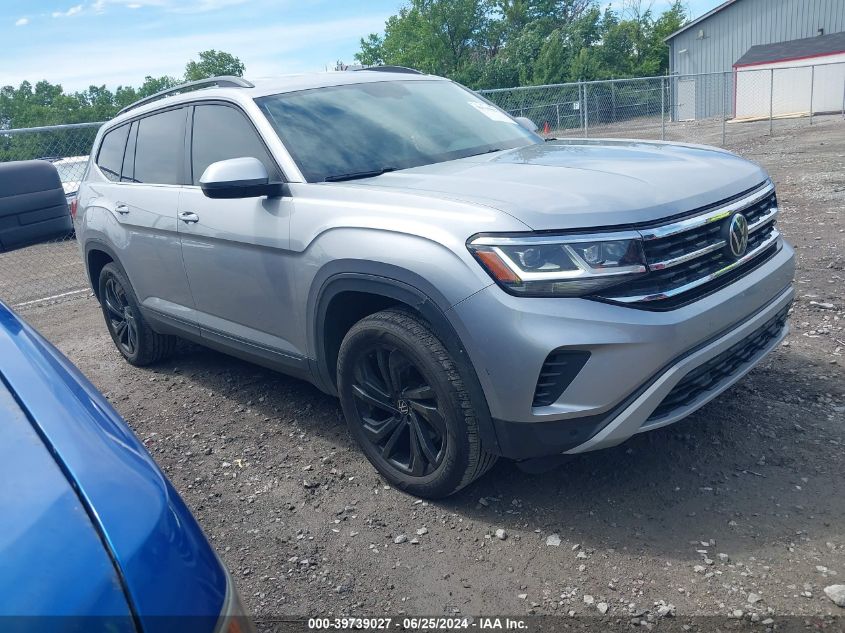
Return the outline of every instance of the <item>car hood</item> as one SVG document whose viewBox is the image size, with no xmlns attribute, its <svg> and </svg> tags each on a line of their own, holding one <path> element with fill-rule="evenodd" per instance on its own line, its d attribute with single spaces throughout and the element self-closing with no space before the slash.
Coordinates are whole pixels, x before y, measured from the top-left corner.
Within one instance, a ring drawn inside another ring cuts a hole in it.
<svg viewBox="0 0 845 633">
<path fill-rule="evenodd" d="M 113 561 L 143 630 L 150 633 L 173 630 L 173 622 L 164 616 L 192 616 L 192 623 L 212 629 L 225 603 L 228 582 L 225 570 L 192 515 L 140 441 L 110 404 L 60 352 L 0 302 L 0 377 L 11 393 L 72 487 L 81 522 L 85 516 L 97 531 L 99 545 Z M 32 474 L 37 466 L 9 465 L 0 460 L 0 467 L 19 468 L 19 473 Z M 57 566 L 69 559 L 69 555 L 53 563 Z M 49 574 L 37 578 L 52 578 Z"/>
<path fill-rule="evenodd" d="M 109 624 L 116 630 L 134 630 L 120 579 L 93 523 L 69 481 L 4 382 L 0 380 L 0 477 L 0 569 L 0 617 L 69 616 L 114 617 Z"/>
<path fill-rule="evenodd" d="M 516 218 L 533 230 L 549 230 L 609 226 L 653 221 L 711 204 L 757 186 L 767 178 L 766 172 L 758 165 L 717 148 L 669 143 L 619 140 L 557 140 L 500 152 L 403 170 L 355 182 L 356 186 L 400 189 L 494 207 Z"/>
</svg>

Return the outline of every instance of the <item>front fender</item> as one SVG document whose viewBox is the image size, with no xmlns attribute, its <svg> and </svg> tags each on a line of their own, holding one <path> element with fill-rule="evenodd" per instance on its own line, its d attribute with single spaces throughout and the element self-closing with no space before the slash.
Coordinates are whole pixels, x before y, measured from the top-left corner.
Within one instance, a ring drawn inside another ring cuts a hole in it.
<svg viewBox="0 0 845 633">
<path fill-rule="evenodd" d="M 308 303 L 309 338 L 315 351 L 312 372 L 320 388 L 333 395 L 337 394 L 331 370 L 328 365 L 325 344 L 326 315 L 332 299 L 342 292 L 361 292 L 388 298 L 407 306 L 426 320 L 446 348 L 452 358 L 471 397 L 477 416 L 482 442 L 489 451 L 499 453 L 499 448 L 487 402 L 473 365 L 455 328 L 447 316 L 450 307 L 441 293 L 422 277 L 405 269 L 372 262 L 348 262 L 338 261 L 327 265 L 321 275 L 322 283 L 314 283 Z M 357 272 L 349 272 L 350 267 L 358 268 Z"/>
</svg>

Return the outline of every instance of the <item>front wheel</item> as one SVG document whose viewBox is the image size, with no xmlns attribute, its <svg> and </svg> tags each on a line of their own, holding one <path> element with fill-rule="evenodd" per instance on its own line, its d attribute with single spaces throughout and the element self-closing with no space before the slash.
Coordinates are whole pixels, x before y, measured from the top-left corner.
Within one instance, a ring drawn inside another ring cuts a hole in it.
<svg viewBox="0 0 845 633">
<path fill-rule="evenodd" d="M 352 327 L 343 340 L 338 357 L 338 386 L 342 407 L 351 433 L 378 471 L 395 486 L 417 496 L 435 498 L 447 496 L 459 490 L 486 472 L 495 463 L 496 457 L 481 446 L 477 418 L 468 392 L 448 351 L 425 322 L 410 313 L 390 309 L 366 317 Z"/>
</svg>

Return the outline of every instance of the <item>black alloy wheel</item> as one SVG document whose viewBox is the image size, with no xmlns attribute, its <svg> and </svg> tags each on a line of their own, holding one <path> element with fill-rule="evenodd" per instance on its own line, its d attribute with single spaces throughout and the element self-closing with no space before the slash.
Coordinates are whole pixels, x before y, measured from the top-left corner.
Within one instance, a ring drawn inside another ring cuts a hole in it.
<svg viewBox="0 0 845 633">
<path fill-rule="evenodd" d="M 138 350 L 139 335 L 137 319 L 127 297 L 126 291 L 116 278 L 112 276 L 105 280 L 103 302 L 107 318 L 107 324 L 115 342 L 124 356 L 134 356 Z"/>
<path fill-rule="evenodd" d="M 352 390 L 366 439 L 387 463 L 401 472 L 416 477 L 428 475 L 435 471 L 442 462 L 447 448 L 446 424 L 433 388 L 404 353 L 395 347 L 382 343 L 373 345 L 371 349 L 359 355 L 353 370 Z"/>
<path fill-rule="evenodd" d="M 97 295 L 108 330 L 117 349 L 130 364 L 137 366 L 145 366 L 159 361 L 171 355 L 175 349 L 177 339 L 173 336 L 159 333 L 152 329 L 145 319 L 134 291 L 124 271 L 113 261 L 103 267 L 99 275 Z"/>
<path fill-rule="evenodd" d="M 466 388 L 463 377 L 468 371 L 466 367 L 460 367 L 429 324 L 418 315 L 400 308 L 390 308 L 363 318 L 351 327 L 344 337 L 337 357 L 337 385 L 343 411 L 351 434 L 372 464 L 386 480 L 401 490 L 426 498 L 441 498 L 456 492 L 488 471 L 497 459 L 482 445 L 474 398 Z"/>
</svg>

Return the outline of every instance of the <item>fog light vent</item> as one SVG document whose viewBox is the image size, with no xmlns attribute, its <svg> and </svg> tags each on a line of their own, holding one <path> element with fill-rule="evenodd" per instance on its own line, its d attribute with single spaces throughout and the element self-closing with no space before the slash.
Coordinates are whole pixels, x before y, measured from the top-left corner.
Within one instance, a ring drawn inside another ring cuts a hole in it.
<svg viewBox="0 0 845 633">
<path fill-rule="evenodd" d="M 590 353 L 585 351 L 555 350 L 548 356 L 543 365 L 536 386 L 533 402 L 533 407 L 549 406 L 559 399 L 564 391 L 574 379 L 589 359 Z"/>
</svg>

